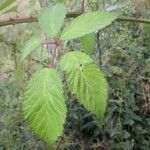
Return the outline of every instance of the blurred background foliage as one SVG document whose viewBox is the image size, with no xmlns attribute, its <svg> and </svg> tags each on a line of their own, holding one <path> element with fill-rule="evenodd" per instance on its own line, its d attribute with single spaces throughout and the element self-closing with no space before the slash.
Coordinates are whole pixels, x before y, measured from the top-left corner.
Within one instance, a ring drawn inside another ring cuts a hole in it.
<svg viewBox="0 0 150 150">
<path fill-rule="evenodd" d="M 150 65 L 150 24 L 144 24 L 136 22 L 123 22 L 115 22 L 110 26 L 98 32 L 94 51 L 93 56 L 98 65 L 102 68 L 109 83 L 109 95 L 107 112 L 105 122 L 101 127 L 95 118 L 81 106 L 77 102 L 75 98 L 68 92 L 66 92 L 66 96 L 68 108 L 68 115 L 66 124 L 64 134 L 59 140 L 58 149 L 73 150 L 77 150 L 81 149 L 86 150 L 136 150 L 150 150 Z M 30 129 L 26 124 L 22 115 L 21 100 L 22 102 L 21 96 L 27 81 L 32 73 L 38 69 L 46 65 L 49 60 L 44 47 L 33 53 L 24 64 L 20 64 L 20 51 L 26 40 L 35 34 L 40 36 L 39 28 L 36 23 L 30 23 L 11 26 L 0 27 L 0 48 L 1 52 L 0 59 L 0 138 L 0 150 L 43 150 L 44 146 L 43 142 L 33 135 Z M 141 17 L 148 18 L 150 15 L 150 4 L 149 0 L 129 0 L 125 1 L 121 0 L 85 0 L 85 11 L 100 9 L 105 9 L 111 6 L 118 5 L 124 5 L 122 11 L 124 15 L 129 16 Z M 29 14 L 35 16 L 40 8 L 38 1 L 34 0 L 24 1 L 17 0 L 13 7 L 16 6 L 13 12 L 11 11 L 6 14 L 0 13 L 0 19 L 8 18 L 10 16 L 21 15 L 25 16 Z M 55 3 L 59 1 L 64 1 L 69 11 L 79 11 L 81 1 L 77 0 L 50 0 L 46 3 Z M 83 50 L 80 40 L 78 39 L 65 43 L 66 49 L 77 50 Z"/>
</svg>

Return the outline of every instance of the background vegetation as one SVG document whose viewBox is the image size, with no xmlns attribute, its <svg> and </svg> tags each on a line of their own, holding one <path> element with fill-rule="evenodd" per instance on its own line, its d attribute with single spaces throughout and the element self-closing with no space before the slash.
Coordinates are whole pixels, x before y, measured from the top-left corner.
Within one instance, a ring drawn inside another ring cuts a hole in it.
<svg viewBox="0 0 150 150">
<path fill-rule="evenodd" d="M 84 149 L 95 149 L 102 150 L 100 149 L 131 150 L 149 150 L 150 146 L 150 79 L 150 24 L 146 24 L 137 22 L 126 22 L 118 21 L 113 23 L 113 25 L 102 30 L 97 34 L 94 52 L 94 57 L 97 63 L 103 70 L 109 82 L 109 95 L 107 112 L 105 122 L 102 128 L 99 128 L 98 122 L 93 116 L 77 103 L 76 99 L 68 93 L 66 93 L 67 103 L 69 111 L 65 128 L 64 134 L 59 140 L 57 149 L 75 150 Z M 37 23 L 28 23 L 26 24 L 20 24 L 13 26 L 8 26 L 0 27 L 0 48 L 1 52 L 0 59 L 0 68 L 1 72 L 0 77 L 0 150 L 31 150 L 36 149 L 40 150 L 45 149 L 44 143 L 34 136 L 22 117 L 21 98 L 26 83 L 32 73 L 39 68 L 45 65 L 48 60 L 48 56 L 44 50 L 39 49 L 39 51 L 32 54 L 28 60 L 24 64 L 20 64 L 20 51 L 25 41 L 35 34 L 40 35 L 38 28 Z M 150 5 L 149 0 L 144 0 L 140 1 L 136 0 L 128 1 L 124 2 L 115 0 L 109 0 L 105 1 L 101 0 L 87 0 L 85 3 L 85 11 L 107 8 L 110 6 L 117 4 L 117 5 L 122 4 L 126 6 L 122 9 L 124 16 L 130 16 L 148 18 L 150 15 Z M 1 13 L 0 18 L 1 20 L 10 16 L 18 15 L 27 16 L 29 15 L 36 16 L 40 7 L 38 2 L 34 0 L 26 1 L 19 1 L 15 4 L 17 12 L 10 12 L 6 14 Z M 76 11 L 80 10 L 81 4 L 80 0 L 66 0 L 65 2 L 69 11 Z M 79 39 L 66 43 L 67 47 L 73 50 L 78 50 L 83 49 Z M 55 3 L 59 1 L 52 0 L 48 3 Z"/>
</svg>

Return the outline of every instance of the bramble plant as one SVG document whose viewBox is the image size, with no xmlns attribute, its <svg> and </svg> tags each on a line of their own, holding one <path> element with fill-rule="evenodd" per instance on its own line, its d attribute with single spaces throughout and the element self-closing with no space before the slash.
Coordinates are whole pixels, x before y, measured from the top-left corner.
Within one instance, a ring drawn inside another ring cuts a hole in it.
<svg viewBox="0 0 150 150">
<path fill-rule="evenodd" d="M 35 134 L 49 145 L 53 145 L 57 141 L 58 137 L 62 135 L 66 118 L 67 113 L 67 109 L 63 93 L 63 86 L 59 74 L 58 66 L 60 67 L 61 73 L 65 73 L 65 78 L 68 88 L 77 98 L 80 104 L 81 104 L 88 110 L 96 116 L 98 120 L 102 123 L 104 119 L 104 115 L 106 110 L 108 93 L 108 87 L 107 82 L 100 68 L 96 65 L 91 57 L 94 43 L 93 33 L 94 33 L 110 24 L 117 18 L 119 14 L 115 12 L 98 11 L 90 12 L 83 14 L 76 18 L 72 20 L 72 22 L 62 30 L 62 29 L 67 11 L 66 7 L 63 4 L 59 3 L 55 5 L 44 9 L 43 9 L 39 15 L 38 19 L 38 23 L 45 35 L 51 38 L 43 43 L 42 38 L 34 36 L 27 42 L 22 50 L 22 56 L 21 61 L 23 62 L 27 56 L 37 49 L 41 44 L 51 45 L 51 55 L 49 67 L 40 70 L 33 74 L 29 81 L 25 92 L 23 98 L 23 110 L 25 118 Z M 69 52 L 64 55 L 57 64 L 58 57 L 58 53 L 63 51 L 63 42 L 74 39 L 76 38 L 81 38 L 81 42 L 85 49 L 85 53 L 77 51 Z"/>
</svg>

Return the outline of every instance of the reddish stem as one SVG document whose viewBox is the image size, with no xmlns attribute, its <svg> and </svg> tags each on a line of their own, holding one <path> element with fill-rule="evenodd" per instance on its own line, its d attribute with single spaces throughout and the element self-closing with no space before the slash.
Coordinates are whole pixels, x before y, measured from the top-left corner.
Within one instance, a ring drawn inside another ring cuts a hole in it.
<svg viewBox="0 0 150 150">
<path fill-rule="evenodd" d="M 55 64 L 55 59 L 57 58 L 55 58 L 58 46 L 56 44 L 53 50 L 52 49 L 52 54 L 50 67 L 54 68 Z"/>
</svg>

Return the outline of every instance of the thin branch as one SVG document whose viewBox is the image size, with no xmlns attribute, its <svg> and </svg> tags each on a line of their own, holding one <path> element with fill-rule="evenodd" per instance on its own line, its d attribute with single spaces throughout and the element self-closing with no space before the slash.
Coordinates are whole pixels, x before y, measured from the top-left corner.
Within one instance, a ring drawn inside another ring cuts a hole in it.
<svg viewBox="0 0 150 150">
<path fill-rule="evenodd" d="M 117 21 L 123 21 L 134 22 L 145 23 L 150 24 L 150 19 L 148 18 L 140 18 L 132 17 L 124 16 L 120 16 L 122 17 L 118 17 Z"/>
<path fill-rule="evenodd" d="M 99 54 L 99 61 L 98 59 L 99 63 L 99 66 L 103 65 L 102 64 L 101 58 L 102 54 L 101 50 L 99 36 L 100 38 L 100 29 L 97 33 L 96 38 L 98 51 L 99 52 L 98 56 Z"/>
<path fill-rule="evenodd" d="M 0 27 L 8 25 L 14 25 L 23 23 L 36 22 L 38 21 L 37 17 L 30 16 L 28 17 L 17 17 L 19 16 L 15 17 L 11 18 L 11 17 L 8 19 L 4 20 L 0 20 Z M 76 12 L 74 13 L 72 12 L 67 14 L 67 18 L 74 17 L 76 17 L 80 15 L 82 13 L 80 12 Z"/>
<path fill-rule="evenodd" d="M 85 12 L 84 11 L 85 0 L 81 0 L 81 12 Z"/>
<path fill-rule="evenodd" d="M 0 23 L 0 27 L 10 25 L 14 25 L 22 23 L 36 22 L 37 22 L 37 17 L 14 17 L 16 18 L 12 18 L 5 20 L 1 20 Z"/>
<path fill-rule="evenodd" d="M 45 34 L 45 42 L 47 51 L 49 58 L 49 60 L 51 60 L 52 52 L 50 44 L 51 44 L 51 43 L 48 36 Z M 50 66 L 49 65 L 49 67 L 50 67 Z"/>
<path fill-rule="evenodd" d="M 53 68 L 55 68 L 56 58 L 57 60 L 56 56 L 57 57 L 58 50 L 58 46 L 56 45 L 54 45 L 54 48 L 52 50 L 52 57 L 50 58 L 52 58 L 50 67 Z"/>
<path fill-rule="evenodd" d="M 60 137 L 57 143 L 56 150 L 60 150 L 61 139 L 63 138 Z"/>
<path fill-rule="evenodd" d="M 11 18 L 4 20 L 0 20 L 0 27 L 8 25 L 14 25 L 23 23 L 36 22 L 38 21 L 37 17 L 29 16 L 31 17 L 20 17 L 16 16 L 18 17 Z M 117 18 L 117 21 L 123 21 L 134 22 L 145 23 L 150 24 L 150 19 L 146 18 L 141 18 L 131 17 L 125 16 L 121 16 Z M 72 12 L 68 13 L 66 17 L 68 18 L 75 17 L 76 17 L 82 14 L 82 12 L 78 11 L 80 12 Z"/>
<path fill-rule="evenodd" d="M 45 67 L 50 67 L 44 63 L 43 62 L 36 59 L 33 59 L 32 57 L 31 61 L 33 61 L 39 64 L 40 64 Z"/>
</svg>

